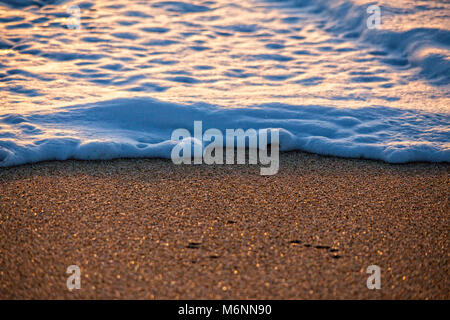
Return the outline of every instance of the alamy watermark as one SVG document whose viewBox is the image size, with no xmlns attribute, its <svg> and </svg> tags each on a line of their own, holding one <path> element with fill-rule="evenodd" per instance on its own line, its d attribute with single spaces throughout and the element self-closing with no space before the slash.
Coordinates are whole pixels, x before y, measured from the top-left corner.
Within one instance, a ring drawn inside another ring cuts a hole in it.
<svg viewBox="0 0 450 320">
<path fill-rule="evenodd" d="M 368 29 L 380 29 L 381 27 L 381 8 L 377 5 L 370 5 L 367 9 L 366 11 L 369 15 L 366 21 L 366 25 Z"/>
<path fill-rule="evenodd" d="M 381 289 L 381 269 L 379 266 L 375 265 L 371 265 L 366 269 L 366 273 L 370 275 L 367 280 L 366 285 L 367 283 L 367 288 L 371 290 L 376 289 L 378 290 Z"/>
<path fill-rule="evenodd" d="M 80 30 L 81 28 L 81 12 L 80 8 L 76 5 L 73 5 L 67 8 L 67 12 L 70 16 L 67 21 L 67 26 L 69 29 L 76 30 Z"/>
<path fill-rule="evenodd" d="M 79 266 L 75 265 L 71 265 L 67 268 L 66 273 L 70 275 L 66 281 L 66 285 L 69 290 L 80 289 L 81 289 L 81 271 Z"/>
<path fill-rule="evenodd" d="M 224 164 L 224 149 L 226 150 L 225 161 L 226 164 L 234 164 L 237 157 L 237 164 L 246 164 L 246 152 L 248 149 L 248 164 L 255 164 L 259 163 L 269 167 L 263 167 L 259 170 L 261 175 L 273 175 L 277 173 L 279 168 L 279 129 L 248 129 L 245 131 L 242 129 L 225 129 L 225 138 L 221 130 L 213 128 L 207 129 L 204 133 L 202 129 L 202 121 L 194 121 L 194 133 L 193 138 L 189 130 L 180 128 L 173 131 L 171 140 L 178 142 L 172 149 L 171 156 L 173 163 L 178 164 L 191 164 L 193 159 L 193 164 Z M 205 142 L 210 143 L 204 147 Z M 270 144 L 270 155 L 268 153 Z M 235 149 L 237 153 L 235 158 Z"/>
</svg>

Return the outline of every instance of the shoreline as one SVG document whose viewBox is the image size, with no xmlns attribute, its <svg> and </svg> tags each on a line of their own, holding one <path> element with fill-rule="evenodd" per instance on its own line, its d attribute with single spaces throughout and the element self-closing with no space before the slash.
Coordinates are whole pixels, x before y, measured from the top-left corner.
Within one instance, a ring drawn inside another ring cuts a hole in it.
<svg viewBox="0 0 450 320">
<path fill-rule="evenodd" d="M 420 161 L 398 162 L 388 162 L 381 159 L 376 159 L 360 157 L 360 158 L 331 155 L 299 150 L 292 150 L 288 151 L 279 151 L 280 158 L 287 156 L 290 154 L 302 154 L 308 156 L 316 156 L 320 158 L 331 159 L 337 159 L 341 160 L 370 162 L 384 164 L 388 166 L 396 166 L 423 165 L 441 165 L 445 166 L 450 165 L 450 161 Z M 0 178 L 3 170 L 4 171 L 11 169 L 25 168 L 31 166 L 42 165 L 54 163 L 75 162 L 94 164 L 99 163 L 122 161 L 159 161 L 173 163 L 171 158 L 159 157 L 117 157 L 119 158 L 105 159 L 95 159 L 91 160 L 83 159 L 70 158 L 63 160 L 46 160 L 8 166 L 0 166 Z M 176 165 L 185 166 L 227 166 L 231 165 L 236 166 L 252 166 L 260 168 L 265 166 L 260 164 L 248 164 L 248 147 L 245 150 L 245 158 L 246 164 L 237 164 L 235 156 L 235 163 L 230 164 L 226 163 L 225 156 L 222 164 L 207 164 L 203 162 L 200 164 L 178 164 Z M 270 143 L 269 145 L 269 155 L 270 153 Z"/>
<path fill-rule="evenodd" d="M 259 176 L 260 165 L 175 165 L 168 159 L 123 159 L 104 161 L 84 161 L 74 160 L 43 162 L 0 169 L 0 250 L 0 299 L 113 299 L 117 298 L 158 299 L 449 299 L 448 227 L 449 215 L 450 167 L 448 163 L 426 163 L 388 164 L 381 161 L 339 158 L 299 152 L 280 152 L 280 171 L 275 176 Z M 66 267 L 76 264 L 81 267 L 81 289 L 70 292 L 66 287 Z M 368 290 L 366 268 L 374 264 L 381 266 L 381 290 Z"/>
</svg>

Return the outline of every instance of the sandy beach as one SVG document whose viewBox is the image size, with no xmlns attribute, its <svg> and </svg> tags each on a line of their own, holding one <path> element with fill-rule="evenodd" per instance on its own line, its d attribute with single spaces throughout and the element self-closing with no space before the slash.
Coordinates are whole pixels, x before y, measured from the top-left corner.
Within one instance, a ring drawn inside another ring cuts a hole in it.
<svg viewBox="0 0 450 320">
<path fill-rule="evenodd" d="M 394 165 L 368 160 L 350 160 L 296 152 L 282 153 L 279 174 L 272 176 L 259 176 L 259 166 L 245 165 L 175 165 L 169 160 L 154 159 L 136 160 L 48 162 L 0 169 L 0 299 L 114 299 L 118 298 L 155 299 L 450 299 L 448 248 L 450 165 L 423 163 Z M 381 267 L 381 290 L 368 290 L 366 269 L 370 264 Z M 69 291 L 66 286 L 68 265 L 78 265 L 81 270 L 81 289 Z"/>
</svg>

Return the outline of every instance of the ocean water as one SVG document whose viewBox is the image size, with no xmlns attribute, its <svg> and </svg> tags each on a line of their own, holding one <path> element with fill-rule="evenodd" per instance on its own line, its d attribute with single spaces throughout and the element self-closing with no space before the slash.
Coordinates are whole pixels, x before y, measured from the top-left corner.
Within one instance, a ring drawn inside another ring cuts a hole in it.
<svg viewBox="0 0 450 320">
<path fill-rule="evenodd" d="M 203 121 L 203 129 L 280 128 L 280 150 L 298 150 L 345 157 L 376 159 L 394 163 L 421 161 L 450 162 L 450 1 L 285 0 L 200 0 L 166 1 L 111 0 L 105 1 L 0 0 L 0 167 L 49 160 L 80 159 L 109 159 L 121 157 L 168 157 L 176 142 L 170 140 L 172 131 L 178 128 L 192 129 L 194 121 Z M 369 29 L 367 7 L 377 3 L 381 9 L 381 29 Z"/>
</svg>

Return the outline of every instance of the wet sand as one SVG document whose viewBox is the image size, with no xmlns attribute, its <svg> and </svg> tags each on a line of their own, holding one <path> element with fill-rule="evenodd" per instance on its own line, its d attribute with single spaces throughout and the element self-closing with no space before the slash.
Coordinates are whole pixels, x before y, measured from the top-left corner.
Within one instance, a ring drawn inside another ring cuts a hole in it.
<svg viewBox="0 0 450 320">
<path fill-rule="evenodd" d="M 178 166 L 162 159 L 101 161 L 97 162 L 79 161 L 50 162 L 0 169 L 0 299 L 90 299 L 94 298 L 199 299 L 342 299 L 346 298 L 367 299 L 450 299 L 448 242 L 450 178 L 450 164 L 424 164 L 391 165 L 376 161 L 342 159 L 295 152 L 282 153 L 280 171 L 276 176 L 259 176 L 259 167 L 250 165 Z M 381 290 L 368 290 L 366 268 L 373 264 L 381 266 Z M 81 289 L 69 291 L 66 286 L 68 265 L 78 265 L 81 269 Z"/>
</svg>

